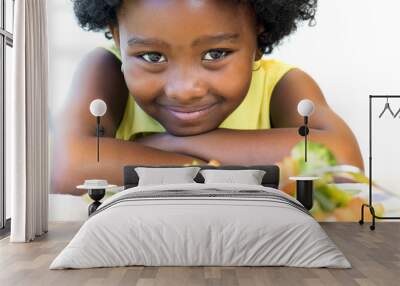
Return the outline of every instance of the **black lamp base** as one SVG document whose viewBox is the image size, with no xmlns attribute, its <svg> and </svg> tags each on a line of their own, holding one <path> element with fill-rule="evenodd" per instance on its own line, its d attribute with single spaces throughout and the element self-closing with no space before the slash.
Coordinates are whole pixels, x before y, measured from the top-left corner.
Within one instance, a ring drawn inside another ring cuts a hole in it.
<svg viewBox="0 0 400 286">
<path fill-rule="evenodd" d="M 308 210 L 310 210 L 313 206 L 313 180 L 297 180 L 296 183 L 296 199 L 303 204 L 304 207 Z"/>
<path fill-rule="evenodd" d="M 95 201 L 93 203 L 89 205 L 88 209 L 88 213 L 89 217 L 93 212 L 95 212 L 97 209 L 101 204 L 100 200 L 105 196 L 105 189 L 89 189 L 88 192 L 89 197 Z"/>
</svg>

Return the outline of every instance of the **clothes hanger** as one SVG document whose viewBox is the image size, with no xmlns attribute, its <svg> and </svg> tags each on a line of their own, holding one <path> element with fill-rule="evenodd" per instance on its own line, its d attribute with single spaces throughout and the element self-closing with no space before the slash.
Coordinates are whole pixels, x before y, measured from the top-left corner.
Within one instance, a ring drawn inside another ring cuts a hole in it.
<svg viewBox="0 0 400 286">
<path fill-rule="evenodd" d="M 394 118 L 395 118 L 400 111 L 400 108 L 399 111 L 396 112 L 396 116 L 390 107 L 389 100 L 388 102 L 388 97 L 386 98 L 387 100 L 387 102 L 386 102 L 383 110 L 379 116 L 380 119 L 386 111 L 386 110 L 390 110 L 389 111 Z"/>
<path fill-rule="evenodd" d="M 395 119 L 400 112 L 400 107 L 399 110 L 395 113 L 394 117 Z"/>
</svg>

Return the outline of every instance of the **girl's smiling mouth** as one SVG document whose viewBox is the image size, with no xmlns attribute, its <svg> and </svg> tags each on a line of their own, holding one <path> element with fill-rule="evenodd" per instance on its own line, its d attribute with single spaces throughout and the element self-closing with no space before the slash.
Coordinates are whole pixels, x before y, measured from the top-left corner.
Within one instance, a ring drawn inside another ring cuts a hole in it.
<svg viewBox="0 0 400 286">
<path fill-rule="evenodd" d="M 217 106 L 218 102 L 214 103 L 213 103 L 206 106 L 194 107 L 182 107 L 165 105 L 161 105 L 161 107 L 167 111 L 171 115 L 176 119 L 180 121 L 190 122 L 194 122 L 200 120 L 200 119 L 205 117 Z"/>
</svg>

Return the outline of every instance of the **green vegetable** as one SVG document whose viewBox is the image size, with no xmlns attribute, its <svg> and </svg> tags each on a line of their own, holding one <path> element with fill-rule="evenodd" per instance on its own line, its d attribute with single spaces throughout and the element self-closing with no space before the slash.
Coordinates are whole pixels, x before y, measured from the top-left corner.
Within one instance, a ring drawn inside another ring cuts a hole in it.
<svg viewBox="0 0 400 286">
<path fill-rule="evenodd" d="M 304 156 L 305 145 L 304 141 L 300 141 L 299 143 L 294 146 L 291 152 L 291 157 L 298 162 L 300 170 L 301 175 L 312 173 L 312 169 L 313 170 L 325 167 L 332 166 L 336 165 L 336 159 L 332 152 L 324 145 L 319 143 L 311 142 L 313 141 L 308 141 L 307 147 L 307 151 L 308 157 L 306 163 Z"/>
<path fill-rule="evenodd" d="M 323 192 L 315 191 L 314 193 L 314 197 L 316 201 L 317 201 L 319 206 L 323 212 L 330 212 L 334 211 L 335 207 L 335 204 L 332 202 L 330 200 Z"/>
<path fill-rule="evenodd" d="M 310 212 L 312 215 L 323 212 L 320 206 L 320 203 L 316 200 L 314 200 L 313 206 L 311 210 L 310 211 Z"/>
<path fill-rule="evenodd" d="M 323 194 L 323 196 L 327 198 L 335 207 L 342 207 L 347 206 L 351 199 L 351 195 L 341 190 L 337 187 L 333 185 L 324 184 L 315 188 L 315 194 L 318 193 Z"/>
</svg>

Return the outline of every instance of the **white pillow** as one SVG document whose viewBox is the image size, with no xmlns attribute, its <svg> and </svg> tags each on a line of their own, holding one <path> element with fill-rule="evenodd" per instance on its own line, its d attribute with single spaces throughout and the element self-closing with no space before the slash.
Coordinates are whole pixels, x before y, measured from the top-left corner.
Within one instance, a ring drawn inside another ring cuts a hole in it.
<svg viewBox="0 0 400 286">
<path fill-rule="evenodd" d="M 209 183 L 229 183 L 242 184 L 257 185 L 261 185 L 264 176 L 266 172 L 262 170 L 254 170 L 250 169 L 244 170 L 233 170 L 211 169 L 206 169 L 200 171 L 200 172 L 204 178 L 206 184 Z"/>
<path fill-rule="evenodd" d="M 135 170 L 139 177 L 138 186 L 152 185 L 175 184 L 192 183 L 196 183 L 194 179 L 201 168 L 197 167 L 176 167 L 178 168 L 164 167 L 151 168 L 145 167 L 136 167 Z"/>
</svg>

